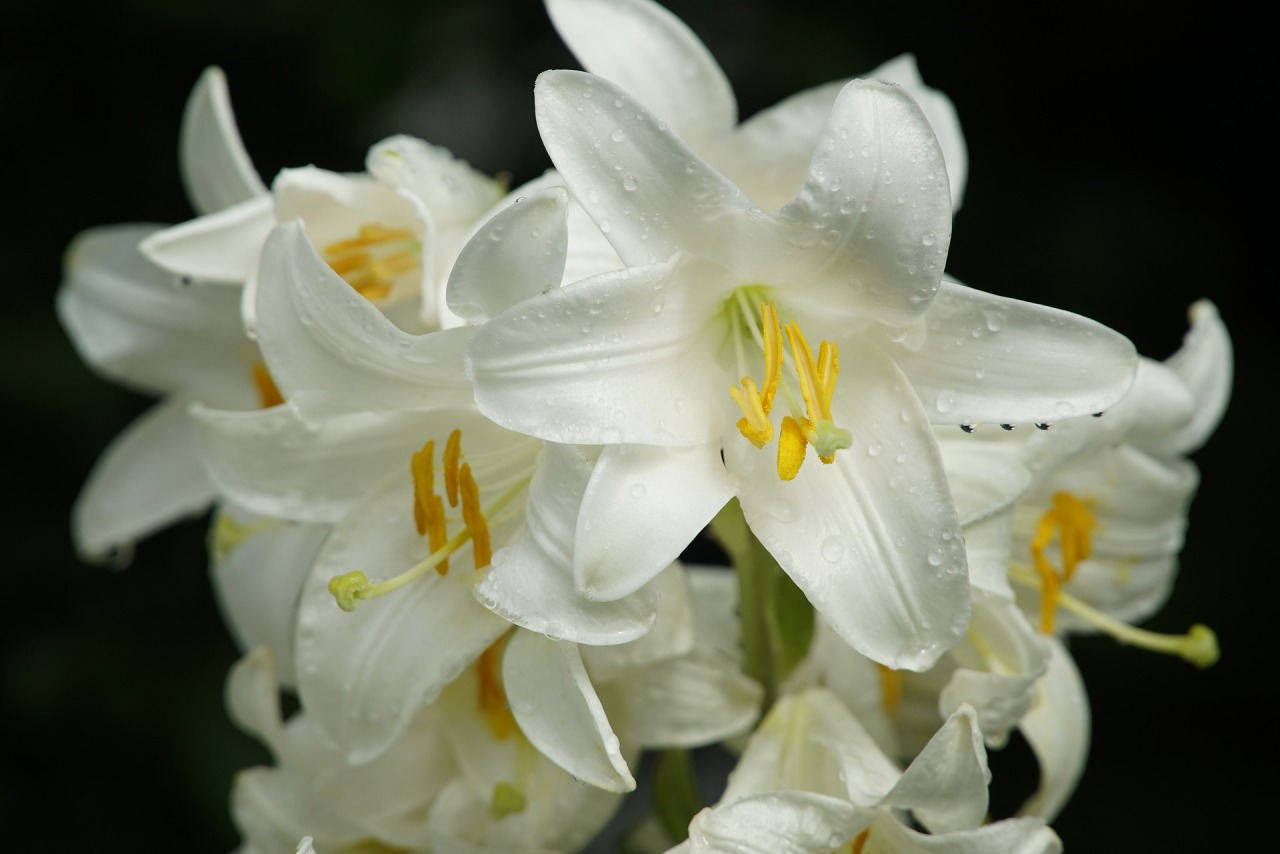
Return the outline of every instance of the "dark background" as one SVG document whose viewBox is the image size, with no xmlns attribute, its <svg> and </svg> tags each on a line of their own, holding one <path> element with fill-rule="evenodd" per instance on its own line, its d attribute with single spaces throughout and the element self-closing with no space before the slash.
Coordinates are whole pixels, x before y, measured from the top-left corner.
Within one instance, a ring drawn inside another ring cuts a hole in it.
<svg viewBox="0 0 1280 854">
<path fill-rule="evenodd" d="M 81 482 L 100 450 L 149 403 L 96 378 L 79 362 L 52 313 L 62 250 L 77 231 L 103 222 L 187 220 L 175 156 L 181 105 L 203 66 L 225 68 L 242 133 L 261 175 L 304 163 L 356 172 L 368 145 L 393 132 L 410 132 L 449 147 L 486 172 L 511 172 L 516 184 L 546 167 L 533 122 L 532 81 L 546 67 L 577 67 L 533 0 L 188 2 L 132 0 L 114 3 L 26 4 L 6 11 L 0 30 L 0 149 L 5 177 L 0 383 L 3 405 L 3 600 L 0 837 L 11 851 L 226 851 L 237 842 L 225 808 L 233 772 L 265 755 L 225 721 L 221 681 L 235 654 L 213 606 L 203 561 L 204 521 L 182 524 L 141 544 L 132 567 L 118 574 L 77 563 L 69 544 L 67 513 Z M 1264 226 L 1271 246 L 1275 137 L 1261 123 L 1275 112 L 1275 73 L 1259 22 L 1231 3 L 1203 4 L 1193 16 L 1130 17 L 1119 4 L 1084 3 L 978 8 L 956 3 L 852 4 L 843 12 L 815 0 L 780 3 L 669 1 L 725 67 L 746 117 L 801 88 L 865 71 L 903 51 L 914 51 L 927 81 L 948 93 L 959 110 L 971 157 L 968 191 L 954 231 L 948 270 L 972 286 L 1085 313 L 1129 335 L 1145 355 L 1164 359 L 1182 340 L 1187 305 L 1203 295 L 1215 300 L 1235 337 L 1237 370 L 1234 398 L 1219 432 L 1195 458 L 1204 474 L 1174 599 L 1149 625 L 1172 632 L 1203 621 L 1219 632 L 1224 660 L 1210 672 L 1096 639 L 1074 645 L 1095 713 L 1093 755 L 1077 796 L 1055 824 L 1070 849 L 1102 852 L 1223 850 L 1268 818 L 1275 801 L 1274 773 L 1273 704 L 1262 692 L 1276 672 L 1266 631 L 1276 624 L 1276 444 L 1274 435 L 1277 301 L 1271 272 L 1263 273 Z"/>
</svg>

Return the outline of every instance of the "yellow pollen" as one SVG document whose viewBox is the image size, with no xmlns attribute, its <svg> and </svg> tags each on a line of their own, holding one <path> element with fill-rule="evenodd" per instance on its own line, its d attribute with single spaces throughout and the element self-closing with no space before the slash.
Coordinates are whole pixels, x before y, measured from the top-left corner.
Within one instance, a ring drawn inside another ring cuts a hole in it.
<svg viewBox="0 0 1280 854">
<path fill-rule="evenodd" d="M 805 420 L 795 419 L 796 425 L 805 442 L 813 446 L 824 464 L 834 463 L 836 451 L 851 447 L 852 437 L 848 431 L 835 425 L 831 410 L 839 364 L 837 344 L 824 340 L 820 343 L 818 360 L 814 359 L 811 349 L 797 323 L 793 319 L 785 328 L 791 348 L 805 408 Z M 791 470 L 791 458 L 796 451 L 790 448 L 784 465 L 783 449 L 780 444 L 778 465 L 780 479 L 791 479 L 798 473 L 799 463 Z"/>
<path fill-rule="evenodd" d="M 489 565 L 492 558 L 490 536 L 486 520 L 480 506 L 478 487 L 473 477 L 469 464 L 464 463 L 459 470 L 463 519 L 472 536 L 474 565 L 477 570 Z"/>
<path fill-rule="evenodd" d="M 257 392 L 261 408 L 270 408 L 284 403 L 283 397 L 264 363 L 258 360 L 252 365 L 251 374 L 254 385 Z"/>
<path fill-rule="evenodd" d="M 396 277 L 415 271 L 420 267 L 420 246 L 410 230 L 389 228 L 376 224 L 361 225 L 357 237 L 331 243 L 324 247 L 323 256 L 331 268 L 365 298 L 374 301 L 387 298 L 393 290 Z"/>
<path fill-rule="evenodd" d="M 443 457 L 445 485 L 447 498 L 451 507 L 458 507 L 458 474 L 461 451 L 461 433 L 460 429 L 455 429 L 449 435 Z"/>
<path fill-rule="evenodd" d="M 880 679 L 881 695 L 881 706 L 887 713 L 893 713 L 900 707 L 902 699 L 902 676 L 900 672 L 876 662 L 876 668 Z"/>
<path fill-rule="evenodd" d="M 850 850 L 850 854 L 861 854 L 865 846 L 872 829 L 868 828 L 857 835 L 853 841 Z"/>
<path fill-rule="evenodd" d="M 1056 609 L 1062 596 L 1061 587 L 1072 579 L 1078 565 L 1091 557 L 1092 533 L 1097 521 L 1088 504 L 1065 491 L 1053 493 L 1051 507 L 1041 517 L 1030 545 L 1031 556 L 1041 584 L 1041 631 L 1046 634 L 1053 633 Z M 1056 533 L 1063 562 L 1060 572 L 1049 562 L 1046 552 Z"/>
<path fill-rule="evenodd" d="M 730 395 L 744 413 L 744 417 L 736 423 L 740 432 L 758 448 L 762 448 L 773 436 L 773 426 L 768 417 L 776 394 L 781 374 L 781 333 L 776 308 L 773 302 L 761 304 L 765 373 L 764 390 L 760 391 L 750 377 L 742 377 L 741 387 L 730 387 Z"/>
<path fill-rule="evenodd" d="M 795 478 L 803 463 L 807 448 L 807 444 L 801 427 L 795 419 L 789 416 L 784 416 L 780 433 L 777 460 L 778 475 L 781 480 L 788 481 Z"/>
<path fill-rule="evenodd" d="M 430 549 L 434 553 L 444 546 L 448 538 L 443 502 L 435 492 L 434 481 L 434 440 L 428 440 L 420 451 L 411 456 L 411 470 L 414 487 L 414 513 L 416 529 L 419 535 L 427 535 Z M 448 571 L 447 557 L 436 566 L 436 571 L 441 575 L 446 575 Z"/>
<path fill-rule="evenodd" d="M 501 661 L 507 635 L 504 635 L 484 650 L 477 661 L 478 692 L 477 697 L 478 708 L 484 716 L 487 726 L 494 737 L 499 740 L 508 739 L 516 730 L 517 724 L 510 710 L 501 675 Z"/>
</svg>

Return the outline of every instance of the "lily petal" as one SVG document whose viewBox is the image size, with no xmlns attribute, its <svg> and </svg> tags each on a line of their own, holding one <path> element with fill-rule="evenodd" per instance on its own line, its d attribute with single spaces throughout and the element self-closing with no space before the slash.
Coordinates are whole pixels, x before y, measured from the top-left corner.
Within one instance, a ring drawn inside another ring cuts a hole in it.
<svg viewBox="0 0 1280 854">
<path fill-rule="evenodd" d="M 271 195 L 253 196 L 242 203 L 158 231 L 141 242 L 141 251 L 155 264 L 176 274 L 189 276 L 199 280 L 229 284 L 240 284 L 248 279 L 257 265 L 262 244 L 276 222 Z"/>
<path fill-rule="evenodd" d="M 527 300 L 477 329 L 467 352 L 467 372 L 476 382 L 476 402 L 484 414 L 507 428 L 559 443 L 689 445 L 704 444 L 720 433 L 721 410 L 715 403 L 727 397 L 713 354 L 720 341 L 705 328 L 717 302 L 737 283 L 730 273 L 715 264 L 679 257 L 660 264 L 609 273 Z"/>
<path fill-rule="evenodd" d="M 1050 658 L 1047 672 L 1039 684 L 1036 700 L 1020 724 L 1021 731 L 1036 755 L 1040 768 L 1040 784 L 1036 792 L 1018 811 L 1022 815 L 1042 817 L 1045 821 L 1052 821 L 1067 802 L 1077 786 L 1084 769 L 1089 748 L 1091 721 L 1089 704 L 1083 681 L 1070 655 L 1057 638 L 1049 638 Z"/>
<path fill-rule="evenodd" d="M 554 187 L 530 197 L 521 199 L 493 216 L 460 253 L 449 277 L 447 300 L 449 309 L 466 320 L 478 323 L 500 314 L 521 301 L 558 287 L 564 274 L 568 242 L 567 211 L 570 197 L 563 187 Z"/>
<path fill-rule="evenodd" d="M 667 9 L 646 0 L 548 0 L 545 6 L 554 25 L 566 44 L 587 70 L 621 86 L 669 123 L 676 134 L 696 149 L 731 131 L 736 123 L 736 103 L 728 80 L 705 46 L 687 26 Z"/>
<path fill-rule="evenodd" d="M 215 488 L 206 475 L 197 454 L 193 425 L 187 413 L 189 401 L 173 398 L 155 406 L 118 435 L 96 463 L 72 510 L 72 531 L 78 553 L 86 560 L 106 561 L 114 558 L 127 563 L 133 543 L 181 518 L 202 514 L 215 497 Z"/>
<path fill-rule="evenodd" d="M 393 477 L 371 492 L 333 530 L 317 560 L 301 596 L 295 650 L 299 691 L 304 706 L 326 738 L 355 763 L 367 762 L 383 753 L 405 730 L 417 712 L 510 627 L 507 622 L 478 606 L 473 600 L 469 543 L 454 553 L 457 566 L 445 577 L 433 572 L 392 593 L 365 601 L 352 613 L 340 610 L 328 588 L 330 579 L 359 568 L 372 576 L 390 577 L 420 562 L 430 550 L 407 516 L 412 501 L 408 477 Z"/>
<path fill-rule="evenodd" d="M 1135 441 L 1153 454 L 1191 454 L 1205 443 L 1220 421 L 1231 395 L 1233 368 L 1232 342 L 1215 306 L 1209 300 L 1200 300 L 1191 306 L 1189 313 L 1192 326 L 1179 351 L 1165 361 L 1165 366 L 1173 371 L 1184 381 L 1196 402 L 1192 418 L 1185 426 L 1164 436 L 1145 440 L 1135 437 Z"/>
<path fill-rule="evenodd" d="M 288 222 L 275 229 L 264 248 L 257 311 L 263 352 L 272 376 L 284 397 L 307 419 L 356 411 L 408 410 L 470 404 L 472 392 L 461 371 L 461 356 L 470 330 L 460 328 L 416 337 L 400 331 L 321 260 L 298 222 Z"/>
<path fill-rule="evenodd" d="M 739 483 L 739 499 L 751 528 L 838 634 L 859 653 L 896 669 L 926 670 L 963 635 L 968 622 L 968 583 L 963 545 L 937 445 L 924 413 L 905 379 L 882 353 L 864 346 L 841 357 L 856 368 L 841 373 L 841 392 L 831 405 L 835 421 L 853 434 L 855 446 L 836 454 L 833 465 L 818 465 L 815 452 L 793 481 L 779 481 L 773 454 L 762 453 L 741 440 L 725 442 L 726 467 Z"/>
<path fill-rule="evenodd" d="M 241 140 L 231 106 L 225 74 L 215 65 L 203 71 L 187 102 L 182 122 L 179 156 L 181 175 L 189 200 L 198 214 L 204 215 L 223 210 L 257 197 L 267 195 L 267 189 L 256 172 Z"/>
<path fill-rule="evenodd" d="M 545 145 L 554 164 L 625 262 L 631 265 L 661 262 L 683 248 L 708 257 L 722 257 L 728 249 L 750 245 L 742 233 L 751 204 L 743 192 L 708 165 L 640 102 L 608 80 L 575 71 L 547 71 L 539 76 L 535 89 L 536 118 Z"/>
<path fill-rule="evenodd" d="M 216 405 L 248 407 L 254 399 L 250 371 L 254 351 L 240 328 L 237 291 L 198 283 L 186 284 L 148 261 L 138 250 L 139 241 L 156 231 L 156 226 L 126 225 L 92 229 L 78 235 L 66 254 L 64 283 L 58 295 L 58 313 L 81 357 L 101 373 L 132 387 L 155 393 L 187 391 Z"/>
<path fill-rule="evenodd" d="M 378 181 L 388 186 L 407 190 L 422 201 L 439 227 L 469 224 L 495 204 L 502 195 L 502 183 L 479 172 L 451 154 L 447 149 L 410 136 L 396 135 L 378 143 L 371 148 L 366 159 L 366 168 Z"/>
<path fill-rule="evenodd" d="M 846 845 L 869 823 L 872 815 L 843 799 L 802 791 L 789 791 L 757 795 L 713 808 L 704 809 L 694 817 L 689 829 L 692 854 L 812 854 L 837 850 Z"/>
<path fill-rule="evenodd" d="M 736 491 L 721 462 L 719 442 L 683 448 L 631 445 L 608 445 L 600 454 L 583 497 L 583 511 L 579 516 L 573 556 L 574 582 L 578 593 L 594 600 L 613 601 L 637 590 L 678 557 Z"/>
<path fill-rule="evenodd" d="M 932 833 L 939 834 L 975 828 L 981 825 L 987 810 L 990 775 L 976 714 L 969 706 L 962 706 L 945 723 L 906 770 L 891 792 L 882 800 L 882 805 L 910 809 L 913 816 Z"/>
<path fill-rule="evenodd" d="M 578 779 L 608 791 L 620 792 L 633 790 L 636 784 L 574 644 L 542 637 L 535 633 L 517 631 L 508 643 L 503 660 L 503 681 L 512 712 L 523 733 L 540 751 Z"/>
<path fill-rule="evenodd" d="M 1015 852 L 1019 854 L 1059 854 L 1062 850 L 1061 842 L 1055 833 L 1041 821 L 1032 819 L 1006 819 L 979 828 L 938 835 L 919 833 L 895 819 L 881 819 L 873 825 L 861 854 L 988 854 L 992 852 Z"/>
<path fill-rule="evenodd" d="M 805 292 L 841 292 L 856 300 L 860 311 L 888 323 L 904 324 L 919 316 L 928 306 L 941 281 L 951 234 L 951 203 L 946 170 L 937 140 L 920 108 L 901 87 L 885 82 L 855 80 L 842 88 L 833 105 L 798 197 L 779 212 L 776 221 L 792 248 L 777 271 L 781 279 L 806 282 Z"/>
<path fill-rule="evenodd" d="M 891 344 L 885 346 L 910 380 L 934 423 L 956 424 L 1048 422 L 1102 412 L 1121 399 L 1132 386 L 1137 366 L 1137 353 L 1128 339 L 1094 321 L 1063 311 L 984 293 L 946 281 L 922 321 L 928 329 L 918 348 Z"/>
</svg>

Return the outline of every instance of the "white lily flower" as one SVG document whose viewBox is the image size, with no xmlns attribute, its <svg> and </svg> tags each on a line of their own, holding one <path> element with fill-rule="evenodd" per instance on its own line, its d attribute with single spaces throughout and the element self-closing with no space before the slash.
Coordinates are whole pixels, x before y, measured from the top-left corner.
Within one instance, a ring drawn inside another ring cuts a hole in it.
<svg viewBox="0 0 1280 854">
<path fill-rule="evenodd" d="M 626 444 L 678 450 L 685 460 L 650 481 L 647 491 L 668 498 L 692 491 L 718 497 L 735 488 L 752 529 L 840 635 L 862 653 L 897 668 L 926 669 L 965 631 L 968 583 L 955 511 L 929 422 L 1027 421 L 1069 417 L 1108 408 L 1128 390 L 1135 358 L 1129 341 L 1086 319 L 940 282 L 950 231 L 950 192 L 937 141 L 917 104 L 892 84 L 857 81 L 845 87 L 834 103 L 799 197 L 776 213 L 768 214 L 669 131 L 664 122 L 613 83 L 578 72 L 546 72 L 535 90 L 540 128 L 556 166 L 628 267 L 528 299 L 486 323 L 473 338 L 467 354 L 480 410 L 506 427 L 553 442 L 603 444 L 600 493 L 618 495 L 617 480 L 636 479 L 636 469 L 612 461 Z M 593 510 L 591 530 L 579 530 L 573 577 L 579 591 L 600 600 L 625 595 L 647 578 L 600 557 L 609 533 L 648 524 L 617 502 Z M 810 447 L 825 466 L 802 466 Z M 782 423 L 775 423 L 774 402 L 786 401 Z M 760 452 L 777 434 L 778 454 Z"/>
<path fill-rule="evenodd" d="M 1214 305 L 1203 300 L 1191 307 L 1192 328 L 1181 350 L 1163 364 L 1143 359 L 1132 394 L 1100 419 L 1086 419 L 1028 438 L 1023 454 L 1038 474 L 1034 488 L 1015 505 L 1011 575 L 1018 597 L 1046 633 L 1059 629 L 1109 632 L 1125 643 L 1177 654 L 1202 667 L 1217 661 L 1217 643 L 1211 630 L 1198 624 L 1185 636 L 1157 636 L 1128 626 L 1147 618 L 1164 602 L 1172 585 L 1183 540 L 1188 509 L 1199 479 L 1197 469 L 1184 455 L 1203 444 L 1222 416 L 1231 387 L 1231 344 Z"/>
<path fill-rule="evenodd" d="M 396 315 L 407 327 L 433 329 L 458 322 L 443 306 L 444 283 L 458 251 L 473 225 L 501 196 L 500 183 L 477 172 L 442 149 L 411 137 L 395 136 L 375 145 L 367 155 L 367 175 L 345 175 L 310 167 L 282 171 L 269 193 L 254 171 L 236 132 L 223 73 L 212 67 L 203 74 L 189 100 L 184 123 L 182 157 L 184 178 L 200 217 L 150 235 L 141 245 L 148 257 L 163 268 L 199 280 L 248 285 L 244 305 L 249 329 L 255 329 L 253 285 L 263 244 L 276 223 L 301 218 L 314 245 L 357 292 Z M 395 308 L 413 297 L 421 303 L 402 317 Z M 216 190 L 223 180 L 230 189 Z"/>
<path fill-rule="evenodd" d="M 817 688 L 782 698 L 750 740 L 718 806 L 702 810 L 690 824 L 690 840 L 675 850 L 700 854 L 704 852 L 823 854 L 833 851 L 874 852 L 992 851 L 1057 852 L 1062 847 L 1053 832 L 1037 819 L 1010 819 L 983 826 L 990 775 L 973 711 L 964 706 L 951 716 L 904 772 L 885 756 L 851 713 L 832 694 Z M 924 833 L 903 823 L 907 810 Z"/>
</svg>

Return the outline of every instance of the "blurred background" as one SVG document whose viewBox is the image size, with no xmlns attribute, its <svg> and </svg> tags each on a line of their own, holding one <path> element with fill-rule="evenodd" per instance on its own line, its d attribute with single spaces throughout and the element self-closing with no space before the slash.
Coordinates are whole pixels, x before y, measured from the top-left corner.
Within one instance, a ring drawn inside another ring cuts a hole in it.
<svg viewBox="0 0 1280 854">
<path fill-rule="evenodd" d="M 190 218 L 176 164 L 178 123 L 187 93 L 205 65 L 225 68 L 242 135 L 261 175 L 304 164 L 357 172 L 368 145 L 393 132 L 415 133 L 518 185 L 548 167 L 533 121 L 532 81 L 543 68 L 577 67 L 534 0 L 308 0 L 119 0 L 109 3 L 71 1 L 8 8 L 0 25 L 0 148 L 8 192 L 0 244 L 9 277 L 0 323 L 4 444 L 1 529 L 8 601 L 1 630 L 0 847 L 12 851 L 228 851 L 238 842 L 226 810 L 232 774 L 266 755 L 228 723 L 222 704 L 222 679 L 237 654 L 220 624 L 204 568 L 205 520 L 195 519 L 144 541 L 127 571 L 79 564 L 69 544 L 67 513 L 84 477 L 108 441 L 150 403 L 91 375 L 75 354 L 53 315 L 63 249 L 77 232 L 93 225 L 129 221 L 175 222 Z M 1177 633 L 1200 621 L 1218 630 L 1224 659 L 1210 672 L 1098 639 L 1074 644 L 1094 709 L 1093 755 L 1077 796 L 1054 825 L 1070 848 L 1097 852 L 1222 850 L 1258 822 L 1277 794 L 1240 778 L 1268 770 L 1277 755 L 1262 690 L 1277 670 L 1264 632 L 1275 623 L 1276 442 L 1271 435 L 1278 339 L 1275 275 L 1263 273 L 1264 225 L 1263 206 L 1275 188 L 1272 133 L 1263 134 L 1262 116 L 1274 113 L 1275 68 L 1259 24 L 1230 3 L 1205 4 L 1193 16 L 1127 17 L 1118 5 L 1092 2 L 1002 8 L 951 3 L 873 4 L 668 0 L 726 68 L 744 118 L 800 89 L 867 70 L 907 50 L 916 53 L 925 80 L 953 98 L 970 148 L 970 183 L 955 225 L 948 269 L 974 287 L 1084 313 L 1129 335 L 1144 354 L 1162 359 L 1176 349 L 1186 328 L 1185 309 L 1200 296 L 1214 299 L 1236 340 L 1235 396 L 1218 433 L 1195 458 L 1203 474 L 1174 598 L 1149 626 Z M 1017 747 L 992 759 L 998 791 L 1004 762 L 1018 765 Z M 998 796 L 993 808 L 1009 811 L 1026 792 Z"/>
</svg>

